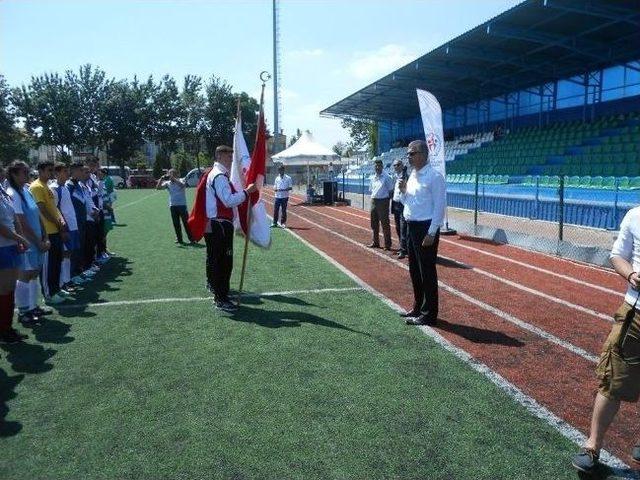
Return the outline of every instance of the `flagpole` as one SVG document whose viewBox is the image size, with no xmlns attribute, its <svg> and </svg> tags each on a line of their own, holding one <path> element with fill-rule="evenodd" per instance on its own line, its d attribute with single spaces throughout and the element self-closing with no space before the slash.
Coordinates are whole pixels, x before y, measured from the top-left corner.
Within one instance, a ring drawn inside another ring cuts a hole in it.
<svg viewBox="0 0 640 480">
<path fill-rule="evenodd" d="M 245 239 L 243 255 L 239 288 L 237 303 L 238 307 L 240 307 L 246 269 L 247 258 L 251 229 L 251 218 L 252 206 L 249 194 L 246 201 L 248 202 L 247 211 L 247 231 L 245 235 Z M 269 77 L 267 72 L 267 77 L 263 77 L 264 72 L 262 72 L 260 76 L 262 82 L 262 88 L 260 102 L 260 111 L 262 115 L 263 109 L 264 92 L 266 84 L 266 81 Z M 240 109 L 240 101 L 238 98 L 238 113 Z"/>
</svg>

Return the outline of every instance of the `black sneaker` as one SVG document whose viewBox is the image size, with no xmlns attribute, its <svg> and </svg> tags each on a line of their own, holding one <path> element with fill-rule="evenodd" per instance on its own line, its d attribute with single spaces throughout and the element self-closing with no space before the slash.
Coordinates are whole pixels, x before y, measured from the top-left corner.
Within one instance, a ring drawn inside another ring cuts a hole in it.
<svg viewBox="0 0 640 480">
<path fill-rule="evenodd" d="M 598 465 L 599 461 L 599 453 L 592 449 L 586 448 L 582 448 L 579 453 L 574 456 L 572 460 L 572 466 L 579 471 L 586 473 L 591 473 L 595 471 Z"/>
<path fill-rule="evenodd" d="M 224 300 L 226 301 L 216 301 L 215 303 L 215 307 L 220 310 L 227 312 L 233 312 L 237 311 L 238 307 L 235 304 L 228 300 Z"/>
<path fill-rule="evenodd" d="M 42 308 L 41 306 L 37 306 L 31 311 L 34 313 L 38 316 L 44 316 L 53 314 L 55 312 L 51 309 L 47 308 Z"/>
<path fill-rule="evenodd" d="M 15 329 L 11 328 L 9 330 L 0 335 L 0 343 L 20 343 L 25 339 L 29 336 L 18 333 Z"/>
<path fill-rule="evenodd" d="M 31 310 L 26 312 L 20 312 L 17 319 L 22 325 L 27 326 L 33 326 L 40 323 L 41 321 L 40 317 L 33 311 L 35 310 Z"/>
</svg>

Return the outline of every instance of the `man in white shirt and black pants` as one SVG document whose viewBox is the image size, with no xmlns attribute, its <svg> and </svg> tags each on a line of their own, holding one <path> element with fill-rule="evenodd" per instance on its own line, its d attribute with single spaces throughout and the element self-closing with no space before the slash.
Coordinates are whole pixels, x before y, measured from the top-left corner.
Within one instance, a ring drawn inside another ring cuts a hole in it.
<svg viewBox="0 0 640 480">
<path fill-rule="evenodd" d="M 443 175 L 430 165 L 426 141 L 418 140 L 410 143 L 406 152 L 413 169 L 406 182 L 400 182 L 398 187 L 402 193 L 400 198 L 404 206 L 403 214 L 408 226 L 408 238 L 407 245 L 409 257 L 409 265 L 414 294 L 414 304 L 409 312 L 402 314 L 408 324 L 417 325 L 435 325 L 438 315 L 438 283 L 436 265 L 439 236 L 439 228 L 443 223 L 446 205 L 446 183 Z"/>
<path fill-rule="evenodd" d="M 190 243 L 194 244 L 188 225 L 188 219 L 186 195 L 186 185 L 178 178 L 176 169 L 170 169 L 167 174 L 161 177 L 156 184 L 156 189 L 160 190 L 167 189 L 169 193 L 169 206 L 173 225 L 176 237 L 175 243 L 183 244 L 182 230 L 180 224 L 181 219 Z"/>
<path fill-rule="evenodd" d="M 275 196 L 273 220 L 272 227 L 278 227 L 278 219 L 282 228 L 286 228 L 287 214 L 287 208 L 289 193 L 292 189 L 292 181 L 291 177 L 285 174 L 285 167 L 281 164 L 278 169 L 279 174 L 274 181 L 274 188 Z"/>
<path fill-rule="evenodd" d="M 238 308 L 229 300 L 230 281 L 233 265 L 234 208 L 243 203 L 256 189 L 255 184 L 250 184 L 242 191 L 236 192 L 229 178 L 229 172 L 231 167 L 233 151 L 231 147 L 222 145 L 216 148 L 215 156 L 216 160 L 206 179 L 206 213 L 210 223 L 210 232 L 205 233 L 205 239 L 207 251 L 206 268 L 208 285 L 213 292 L 215 307 L 224 311 L 231 312 Z"/>
<path fill-rule="evenodd" d="M 391 235 L 389 217 L 389 208 L 390 200 L 394 187 L 394 180 L 387 174 L 383 172 L 383 165 L 381 160 L 375 160 L 375 174 L 371 175 L 370 182 L 371 199 L 370 212 L 371 225 L 373 236 L 372 243 L 367 246 L 370 248 L 380 248 L 379 237 L 379 225 L 381 222 L 383 231 L 384 243 L 384 250 L 391 250 Z"/>
</svg>

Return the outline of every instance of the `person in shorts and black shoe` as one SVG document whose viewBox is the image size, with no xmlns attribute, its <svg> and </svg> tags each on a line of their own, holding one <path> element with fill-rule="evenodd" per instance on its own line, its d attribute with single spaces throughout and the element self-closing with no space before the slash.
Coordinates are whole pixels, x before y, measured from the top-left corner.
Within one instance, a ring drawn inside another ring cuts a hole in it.
<svg viewBox="0 0 640 480">
<path fill-rule="evenodd" d="M 573 457 L 572 464 L 580 472 L 592 473 L 597 468 L 601 448 L 607 430 L 617 414 L 621 402 L 637 403 L 640 396 L 640 305 L 638 301 L 640 284 L 640 206 L 628 211 L 621 224 L 619 234 L 613 246 L 610 256 L 610 261 L 616 272 L 627 280 L 628 286 L 624 301 L 614 315 L 614 324 L 604 345 L 596 371 L 600 382 L 593 409 L 590 435 L 581 451 Z M 631 456 L 636 462 L 640 462 L 640 444 L 632 448 Z"/>
</svg>

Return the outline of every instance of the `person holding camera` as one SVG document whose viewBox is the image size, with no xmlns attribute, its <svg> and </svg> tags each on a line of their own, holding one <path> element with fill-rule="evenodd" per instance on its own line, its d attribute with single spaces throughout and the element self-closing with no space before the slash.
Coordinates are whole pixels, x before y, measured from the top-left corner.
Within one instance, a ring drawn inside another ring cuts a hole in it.
<svg viewBox="0 0 640 480">
<path fill-rule="evenodd" d="M 396 181 L 395 183 L 391 207 L 392 212 L 394 216 L 396 230 L 399 242 L 398 259 L 404 259 L 407 255 L 407 224 L 403 216 L 404 206 L 401 200 L 400 184 L 407 180 L 407 168 L 401 160 L 396 160 L 393 165 L 395 172 Z"/>
<path fill-rule="evenodd" d="M 572 466 L 581 472 L 592 473 L 597 469 L 600 451 L 606 432 L 618 412 L 621 402 L 637 403 L 640 396 L 640 305 L 638 301 L 640 294 L 640 207 L 635 207 L 627 212 L 621 223 L 619 234 L 613 245 L 610 257 L 610 262 L 618 274 L 627 281 L 627 289 L 623 303 L 614 314 L 614 324 L 604 345 L 596 371 L 599 383 L 592 414 L 590 435 L 581 451 L 573 457 Z M 640 445 L 634 445 L 631 454 L 634 461 L 640 462 Z"/>
<path fill-rule="evenodd" d="M 181 220 L 190 243 L 194 243 L 188 225 L 188 219 L 186 195 L 186 184 L 179 178 L 175 169 L 170 169 L 167 174 L 163 175 L 158 181 L 155 188 L 159 190 L 167 189 L 169 193 L 169 207 L 172 221 L 176 237 L 175 243 L 180 244 L 184 244 L 180 222 Z"/>
</svg>

